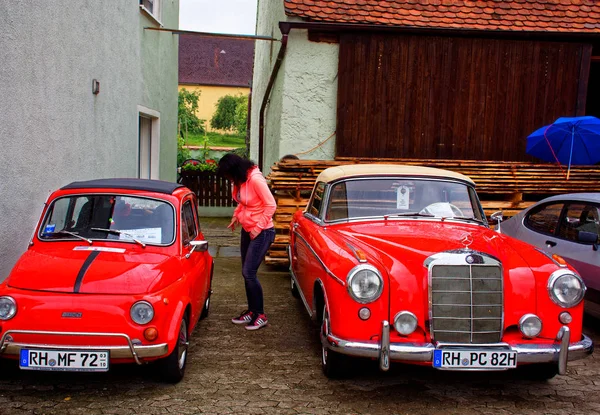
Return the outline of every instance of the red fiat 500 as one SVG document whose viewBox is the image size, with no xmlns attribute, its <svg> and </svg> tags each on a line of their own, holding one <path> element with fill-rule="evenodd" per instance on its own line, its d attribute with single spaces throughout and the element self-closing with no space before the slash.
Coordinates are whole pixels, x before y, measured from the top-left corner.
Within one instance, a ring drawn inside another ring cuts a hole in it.
<svg viewBox="0 0 600 415">
<path fill-rule="evenodd" d="M 471 180 L 463 175 L 439 169 L 391 165 L 353 165 L 328 168 L 319 175 L 306 211 L 297 211 L 291 223 L 290 261 L 292 292 L 301 298 L 310 314 L 321 324 L 322 366 L 326 376 L 337 376 L 350 366 L 345 361 L 350 355 L 378 359 L 381 370 L 388 370 L 391 361 L 428 365 L 445 370 L 504 370 L 529 365 L 525 372 L 542 379 L 565 373 L 568 361 L 583 358 L 593 351 L 593 343 L 582 331 L 584 284 L 579 275 L 558 256 L 551 257 L 536 248 L 490 229 Z"/>
<path fill-rule="evenodd" d="M 138 179 L 106 179 L 71 183 L 52 194 L 46 204 L 29 248 L 18 261 L 7 279 L 0 284 L 0 358 L 18 359 L 20 368 L 30 370 L 107 371 L 113 363 L 144 363 L 158 360 L 161 376 L 165 381 L 176 382 L 183 378 L 187 357 L 188 338 L 198 320 L 209 313 L 213 261 L 207 250 L 208 245 L 199 229 L 195 195 L 183 185 L 159 181 Z"/>
</svg>

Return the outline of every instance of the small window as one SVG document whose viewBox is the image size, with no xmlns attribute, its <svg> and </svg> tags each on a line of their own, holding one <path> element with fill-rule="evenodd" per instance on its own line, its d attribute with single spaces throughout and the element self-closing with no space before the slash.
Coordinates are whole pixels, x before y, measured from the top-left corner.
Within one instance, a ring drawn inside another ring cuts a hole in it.
<svg viewBox="0 0 600 415">
<path fill-rule="evenodd" d="M 528 228 L 540 233 L 550 235 L 554 235 L 559 222 L 560 215 L 563 207 L 563 203 L 551 203 L 543 206 L 529 213 L 525 220 L 525 224 Z"/>
<path fill-rule="evenodd" d="M 139 0 L 140 7 L 151 15 L 157 20 L 160 20 L 160 1 L 162 0 Z"/>
<path fill-rule="evenodd" d="M 599 217 L 598 207 L 592 205 L 588 205 L 584 203 L 572 203 L 567 206 L 567 208 L 559 230 L 559 237 L 574 242 L 579 242 L 579 232 L 589 232 L 600 236 Z"/>
<path fill-rule="evenodd" d="M 317 218 L 320 218 L 325 188 L 325 182 L 319 182 L 315 187 L 313 194 L 308 206 L 307 213 Z"/>
<path fill-rule="evenodd" d="M 196 238 L 197 234 L 196 222 L 194 216 L 194 211 L 192 205 L 190 201 L 186 201 L 183 206 L 182 213 L 182 219 L 181 223 L 182 229 L 182 236 L 183 246 L 187 245 Z"/>
</svg>

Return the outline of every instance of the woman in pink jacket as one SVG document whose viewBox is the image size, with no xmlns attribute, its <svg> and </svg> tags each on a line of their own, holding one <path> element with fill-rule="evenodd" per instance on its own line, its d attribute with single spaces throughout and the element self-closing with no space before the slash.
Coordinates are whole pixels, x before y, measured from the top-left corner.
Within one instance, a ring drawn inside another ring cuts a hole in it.
<svg viewBox="0 0 600 415">
<path fill-rule="evenodd" d="M 244 278 L 248 304 L 248 308 L 231 321 L 235 324 L 244 324 L 247 330 L 256 330 L 266 325 L 268 321 L 264 312 L 263 295 L 262 287 L 257 277 L 257 271 L 275 237 L 275 231 L 272 217 L 276 209 L 276 202 L 261 172 L 253 162 L 233 154 L 226 154 L 219 162 L 218 173 L 233 182 L 233 199 L 238 203 L 229 226 L 234 231 L 236 226 L 241 225 L 241 239 L 240 246 L 242 265 L 242 274 Z"/>
</svg>

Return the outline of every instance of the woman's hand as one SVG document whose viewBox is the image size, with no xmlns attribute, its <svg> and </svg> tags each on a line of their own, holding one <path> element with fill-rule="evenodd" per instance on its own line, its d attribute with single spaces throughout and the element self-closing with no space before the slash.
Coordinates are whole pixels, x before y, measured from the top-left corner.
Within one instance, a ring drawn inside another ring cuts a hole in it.
<svg viewBox="0 0 600 415">
<path fill-rule="evenodd" d="M 227 228 L 229 228 L 234 232 L 236 227 L 240 224 L 237 218 L 237 217 L 233 216 L 231 221 Z"/>
<path fill-rule="evenodd" d="M 253 240 L 254 239 L 260 234 L 261 230 L 259 229 L 253 229 L 249 234 L 251 239 Z"/>
</svg>

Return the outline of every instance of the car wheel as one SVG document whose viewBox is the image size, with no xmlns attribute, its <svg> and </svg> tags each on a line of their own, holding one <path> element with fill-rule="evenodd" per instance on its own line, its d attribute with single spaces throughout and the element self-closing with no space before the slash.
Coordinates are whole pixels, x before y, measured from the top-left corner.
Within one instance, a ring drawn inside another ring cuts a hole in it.
<svg viewBox="0 0 600 415">
<path fill-rule="evenodd" d="M 534 364 L 521 367 L 521 370 L 523 374 L 528 380 L 543 381 L 551 379 L 558 374 L 558 365 L 555 363 L 549 363 L 547 364 Z"/>
<path fill-rule="evenodd" d="M 297 285 L 292 277 L 290 277 L 290 283 L 291 293 L 294 298 L 300 298 L 300 296 Z"/>
<path fill-rule="evenodd" d="M 346 377 L 348 374 L 347 370 L 348 358 L 345 356 L 329 349 L 322 344 L 321 346 L 322 358 L 321 362 L 322 364 L 322 370 L 326 377 L 333 379 Z M 321 335 L 326 336 L 329 330 L 329 314 L 325 305 L 321 326 Z"/>
<path fill-rule="evenodd" d="M 184 316 L 181 322 L 176 344 L 172 352 L 165 358 L 160 361 L 161 367 L 160 369 L 161 377 L 164 381 L 171 383 L 177 383 L 183 378 L 187 361 L 187 353 L 189 344 L 188 337 L 188 328 L 187 317 Z"/>
<path fill-rule="evenodd" d="M 204 319 L 209 316 L 210 302 L 210 293 L 205 301 L 200 317 L 200 319 Z"/>
<path fill-rule="evenodd" d="M 212 280 L 211 278 L 211 283 L 209 287 L 208 294 L 203 307 L 200 317 L 200 319 L 204 319 L 209 316 L 210 303 L 212 291 Z"/>
</svg>

